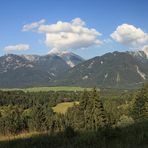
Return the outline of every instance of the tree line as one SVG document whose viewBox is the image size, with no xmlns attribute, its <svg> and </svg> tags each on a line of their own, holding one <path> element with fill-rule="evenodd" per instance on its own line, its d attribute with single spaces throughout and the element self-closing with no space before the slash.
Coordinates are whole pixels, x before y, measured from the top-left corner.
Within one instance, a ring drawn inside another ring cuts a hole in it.
<svg viewBox="0 0 148 148">
<path fill-rule="evenodd" d="M 96 132 L 101 129 L 123 127 L 148 120 L 148 86 L 146 86 L 141 89 L 125 97 L 128 98 L 121 101 L 120 98 L 115 100 L 111 99 L 102 100 L 100 96 L 100 92 L 95 88 L 91 91 L 84 90 L 84 92 L 60 92 L 50 92 L 46 93 L 41 92 L 35 93 L 25 93 L 21 91 L 8 92 L 0 91 L 0 134 L 6 135 L 9 134 L 18 134 L 22 132 L 35 132 L 33 131 L 42 132 L 47 132 L 51 134 L 51 135 L 56 133 L 65 131 L 73 135 L 75 131 L 83 132 L 84 131 L 94 131 Z M 53 112 L 52 107 L 58 103 L 64 101 L 63 98 L 71 98 L 67 101 L 79 100 L 79 104 L 74 104 L 74 106 L 68 109 L 68 111 L 64 114 L 60 114 Z"/>
</svg>

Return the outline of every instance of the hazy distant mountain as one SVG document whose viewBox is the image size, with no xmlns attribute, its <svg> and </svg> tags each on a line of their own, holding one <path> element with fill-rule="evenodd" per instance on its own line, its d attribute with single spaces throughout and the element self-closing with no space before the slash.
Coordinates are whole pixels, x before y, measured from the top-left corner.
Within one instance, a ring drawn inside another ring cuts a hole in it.
<svg viewBox="0 0 148 148">
<path fill-rule="evenodd" d="M 58 82 L 56 79 L 55 82 L 59 85 L 66 85 L 87 86 L 91 86 L 110 87 L 123 88 L 136 87 L 144 82 L 148 80 L 148 60 L 147 56 L 144 51 L 140 51 L 138 52 L 118 52 L 108 53 L 102 56 L 99 56 L 91 59 L 82 63 L 67 71 L 67 72 L 60 76 Z"/>
<path fill-rule="evenodd" d="M 51 55 L 56 55 L 60 57 L 71 67 L 73 67 L 78 64 L 82 62 L 83 61 L 85 60 L 81 57 L 71 52 L 65 51 L 60 52 L 62 51 L 56 51 L 58 52 L 52 52 L 48 54 Z"/>
<path fill-rule="evenodd" d="M 70 52 L 61 52 L 57 54 L 49 54 L 44 56 L 32 55 L 18 55 L 10 54 L 0 57 L 0 87 L 19 87 L 36 86 L 50 85 L 50 80 L 56 77 L 56 76 L 72 67 L 81 62 L 85 60 L 82 58 Z"/>
<path fill-rule="evenodd" d="M 140 60 L 144 62 L 148 60 L 148 47 L 144 48 L 143 50 L 131 51 L 126 52 L 130 54 L 132 55 L 132 56 L 139 60 Z"/>
<path fill-rule="evenodd" d="M 73 53 L 65 51 L 60 52 L 50 53 L 44 56 L 32 55 L 18 55 L 10 54 L 0 57 L 0 87 L 23 87 L 38 86 L 65 85 L 69 86 L 73 85 L 78 86 L 85 86 L 89 87 L 92 86 L 96 86 L 108 88 L 114 87 L 115 88 L 133 88 L 138 86 L 142 84 L 148 80 L 148 57 L 146 51 L 124 52 L 120 52 L 106 53 L 105 55 L 96 57 L 86 61 L 79 56 Z"/>
</svg>

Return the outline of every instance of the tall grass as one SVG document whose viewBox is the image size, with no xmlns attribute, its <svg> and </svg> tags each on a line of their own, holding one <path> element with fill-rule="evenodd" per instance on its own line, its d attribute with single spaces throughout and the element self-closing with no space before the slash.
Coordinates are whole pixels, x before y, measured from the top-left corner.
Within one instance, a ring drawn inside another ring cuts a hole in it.
<svg viewBox="0 0 148 148">
<path fill-rule="evenodd" d="M 31 133 L 24 135 L 20 135 L 17 137 L 7 140 L 8 139 L 2 140 L 0 142 L 0 148 L 147 148 L 148 146 L 148 122 L 144 122 L 142 123 L 134 124 L 130 126 L 122 128 L 112 128 L 100 129 L 99 128 L 97 132 L 91 132 L 87 131 L 83 132 L 75 132 L 71 137 L 67 136 L 65 132 L 57 133 L 50 135 L 47 133 Z"/>
</svg>

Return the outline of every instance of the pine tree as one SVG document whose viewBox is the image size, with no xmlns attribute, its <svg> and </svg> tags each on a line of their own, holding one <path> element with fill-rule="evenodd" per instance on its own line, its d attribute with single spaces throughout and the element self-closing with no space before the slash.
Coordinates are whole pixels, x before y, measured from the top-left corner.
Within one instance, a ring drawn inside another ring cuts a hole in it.
<svg viewBox="0 0 148 148">
<path fill-rule="evenodd" d="M 10 106 L 4 107 L 3 113 L 1 114 L 0 127 L 0 132 L 4 134 L 14 134 L 18 133 L 22 130 L 23 126 L 23 121 L 21 115 L 22 115 L 22 111 L 21 107 L 19 110 L 18 106 L 14 106 L 8 105 Z"/>
<path fill-rule="evenodd" d="M 81 123 L 84 128 L 84 129 L 88 129 L 89 125 L 88 127 L 90 116 L 90 111 L 89 113 L 90 109 L 89 111 L 90 101 L 90 96 L 88 91 L 86 90 L 85 89 L 81 96 L 80 100 L 79 109 L 79 114 Z"/>
<path fill-rule="evenodd" d="M 140 92 L 139 91 L 133 101 L 134 102 L 133 104 L 132 113 L 131 111 L 132 116 L 135 121 L 139 121 L 148 120 L 148 89 L 145 87 L 141 89 Z"/>
<path fill-rule="evenodd" d="M 147 83 L 144 88 L 145 88 L 146 92 L 146 97 L 145 102 L 143 116 L 144 114 L 144 119 L 147 120 L 148 120 L 148 83 Z"/>
<path fill-rule="evenodd" d="M 91 119 L 91 126 L 92 130 L 96 130 L 95 131 L 99 129 L 97 128 L 104 127 L 106 124 L 106 119 L 104 110 L 103 105 L 100 99 L 98 91 L 94 88 L 92 92 L 92 97 L 91 95 L 92 99 L 92 104 Z"/>
<path fill-rule="evenodd" d="M 38 103 L 37 104 L 33 106 L 31 114 L 31 119 L 29 121 L 29 125 L 31 130 L 36 131 L 45 131 L 46 129 L 46 112 L 44 106 Z"/>
</svg>

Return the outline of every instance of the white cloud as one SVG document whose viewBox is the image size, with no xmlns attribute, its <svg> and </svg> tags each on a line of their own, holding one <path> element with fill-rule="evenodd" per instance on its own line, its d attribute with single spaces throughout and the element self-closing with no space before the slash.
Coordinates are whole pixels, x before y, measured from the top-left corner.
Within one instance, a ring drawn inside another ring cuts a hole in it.
<svg viewBox="0 0 148 148">
<path fill-rule="evenodd" d="M 71 21 L 73 25 L 79 26 L 80 24 L 80 26 L 84 26 L 85 24 L 86 23 L 79 18 L 76 18 Z"/>
<path fill-rule="evenodd" d="M 105 39 L 102 41 L 107 44 L 112 43 L 113 40 L 109 38 Z"/>
<path fill-rule="evenodd" d="M 142 48 L 142 52 L 143 50 L 145 54 L 146 54 L 146 55 L 148 59 L 148 45 L 146 45 Z"/>
<path fill-rule="evenodd" d="M 91 46 L 101 45 L 102 43 L 102 41 L 97 38 L 102 35 L 96 30 L 95 29 L 86 27 L 85 22 L 79 18 L 75 18 L 70 22 L 66 22 L 58 21 L 57 23 L 53 24 L 46 25 L 42 24 L 38 26 L 38 28 L 37 32 L 44 33 L 46 37 L 45 42 L 45 43 L 49 49 L 58 49 L 62 50 L 69 49 L 82 49 L 87 48 Z"/>
<path fill-rule="evenodd" d="M 4 50 L 5 51 L 7 52 L 20 51 L 28 50 L 30 48 L 28 44 L 19 44 L 15 45 L 10 45 L 5 47 Z"/>
<path fill-rule="evenodd" d="M 45 23 L 45 19 L 43 19 L 37 22 L 34 22 L 30 24 L 27 24 L 23 26 L 22 31 L 28 31 L 32 30 L 32 32 L 35 28 L 36 29 L 41 25 Z"/>
<path fill-rule="evenodd" d="M 143 31 L 142 29 L 138 28 L 135 27 L 135 26 L 127 24 L 123 24 L 119 26 L 118 26 L 116 30 L 111 34 L 111 37 L 116 41 L 124 45 L 131 47 L 140 47 L 147 44 L 148 42 L 148 34 Z"/>
</svg>

